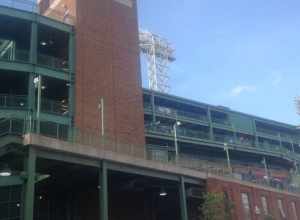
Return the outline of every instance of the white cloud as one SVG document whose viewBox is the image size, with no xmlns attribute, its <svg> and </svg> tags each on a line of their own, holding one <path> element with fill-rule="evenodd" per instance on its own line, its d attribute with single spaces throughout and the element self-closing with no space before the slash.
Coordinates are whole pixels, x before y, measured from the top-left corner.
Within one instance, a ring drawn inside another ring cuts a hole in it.
<svg viewBox="0 0 300 220">
<path fill-rule="evenodd" d="M 232 89 L 230 93 L 232 97 L 233 96 L 236 97 L 241 95 L 241 94 L 245 92 L 249 93 L 254 92 L 256 91 L 256 87 L 255 86 L 247 85 L 238 85 Z"/>
<path fill-rule="evenodd" d="M 272 86 L 276 87 L 277 86 L 282 82 L 283 78 L 282 74 L 277 74 L 272 76 L 272 81 L 271 82 Z"/>
</svg>

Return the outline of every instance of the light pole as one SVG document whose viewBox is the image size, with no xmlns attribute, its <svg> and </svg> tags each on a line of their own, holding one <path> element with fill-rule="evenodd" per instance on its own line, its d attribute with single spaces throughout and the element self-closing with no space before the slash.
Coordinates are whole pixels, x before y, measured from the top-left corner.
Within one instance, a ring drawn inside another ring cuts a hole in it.
<svg viewBox="0 0 300 220">
<path fill-rule="evenodd" d="M 264 166 L 265 173 L 265 177 L 267 180 L 268 181 L 269 180 L 268 171 L 266 159 L 267 158 L 263 157 L 262 163 Z"/>
<path fill-rule="evenodd" d="M 224 143 L 224 151 L 226 152 L 227 162 L 227 166 L 230 172 L 231 173 L 232 173 L 231 164 L 229 152 L 228 144 L 226 143 Z"/>
<path fill-rule="evenodd" d="M 178 128 L 181 124 L 181 122 L 176 120 L 176 121 L 173 126 L 174 138 L 175 154 L 175 161 L 177 164 L 178 160 L 178 147 L 177 132 L 177 126 Z"/>
</svg>

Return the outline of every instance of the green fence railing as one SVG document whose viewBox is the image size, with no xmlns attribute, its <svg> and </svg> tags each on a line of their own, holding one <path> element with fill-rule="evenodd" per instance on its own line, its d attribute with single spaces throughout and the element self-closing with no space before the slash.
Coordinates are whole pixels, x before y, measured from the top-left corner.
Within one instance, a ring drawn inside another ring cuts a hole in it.
<svg viewBox="0 0 300 220">
<path fill-rule="evenodd" d="M 25 95 L 14 95 L 0 94 L 0 108 L 11 108 L 24 109 L 28 107 L 28 97 Z"/>
</svg>

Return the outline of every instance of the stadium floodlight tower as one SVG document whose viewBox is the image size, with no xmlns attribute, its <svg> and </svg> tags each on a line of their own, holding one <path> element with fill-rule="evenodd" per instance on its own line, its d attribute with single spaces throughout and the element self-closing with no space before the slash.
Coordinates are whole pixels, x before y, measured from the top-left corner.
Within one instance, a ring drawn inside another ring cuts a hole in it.
<svg viewBox="0 0 300 220">
<path fill-rule="evenodd" d="M 169 64 L 174 61 L 175 61 L 174 52 L 175 51 L 167 40 L 158 35 L 152 33 L 148 31 L 141 30 L 139 35 L 141 52 L 146 55 L 147 63 L 147 71 L 148 75 L 149 87 L 152 90 L 164 93 L 168 93 L 170 89 L 169 80 Z"/>
</svg>

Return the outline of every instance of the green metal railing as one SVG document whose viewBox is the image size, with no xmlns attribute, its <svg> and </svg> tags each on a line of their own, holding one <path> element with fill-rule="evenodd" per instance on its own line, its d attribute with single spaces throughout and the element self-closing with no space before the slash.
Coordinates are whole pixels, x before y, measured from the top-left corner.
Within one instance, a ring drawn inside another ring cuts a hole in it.
<svg viewBox="0 0 300 220">
<path fill-rule="evenodd" d="M 38 65 L 44 66 L 46 67 L 50 67 L 50 68 L 62 70 L 67 72 L 69 68 L 68 61 L 64 59 L 59 58 L 47 55 L 42 54 L 38 54 Z"/>
<path fill-rule="evenodd" d="M 28 96 L 26 95 L 14 95 L 0 94 L 0 108 L 5 109 L 9 109 L 24 110 L 28 109 Z M 68 107 L 69 109 L 68 103 L 60 101 L 58 101 L 47 99 L 42 97 L 41 102 L 41 112 L 59 115 L 67 116 L 68 114 Z"/>
<path fill-rule="evenodd" d="M 0 60 L 10 61 L 19 62 L 27 62 L 25 63 L 29 62 L 29 50 L 22 50 L 16 49 L 18 50 L 14 50 L 13 54 L 12 52 L 8 52 L 4 54 L 1 57 L 0 55 Z"/>
<path fill-rule="evenodd" d="M 159 106 L 155 106 L 155 112 L 158 114 L 162 115 L 166 115 L 166 116 L 180 119 L 184 120 L 185 119 L 190 120 L 194 120 L 199 121 L 208 122 L 208 117 L 205 115 L 200 113 L 196 113 L 179 110 L 177 110 L 170 108 Z M 152 107 L 151 104 L 147 103 L 146 105 L 144 102 L 144 110 L 147 111 L 152 111 Z"/>
<path fill-rule="evenodd" d="M 51 56 L 42 54 L 38 54 L 38 65 L 44 66 L 44 67 L 56 69 L 61 70 L 67 72 L 69 69 L 68 61 L 67 60 Z M 19 62 L 28 63 L 29 61 L 29 57 L 30 51 L 28 50 L 21 50 L 17 49 L 12 52 L 8 52 L 1 56 L 0 55 L 0 60 L 2 60 L 14 62 Z"/>
<path fill-rule="evenodd" d="M 215 125 L 216 124 L 227 126 L 231 126 L 231 124 L 229 120 L 225 119 L 218 118 L 212 117 L 212 121 Z"/>
<path fill-rule="evenodd" d="M 47 113 L 62 115 L 68 115 L 68 105 L 67 103 L 63 103 L 58 101 L 51 100 L 43 98 L 42 97 L 41 104 L 41 111 Z"/>
<path fill-rule="evenodd" d="M 20 119 L 1 119 L 0 122 L 0 136 L 4 136 L 10 134 L 21 135 L 25 133 L 27 129 L 25 119 L 24 120 Z"/>
<path fill-rule="evenodd" d="M 21 109 L 26 109 L 28 106 L 28 97 L 24 95 L 12 95 L 0 94 L 0 108 L 4 108 Z"/>
</svg>

